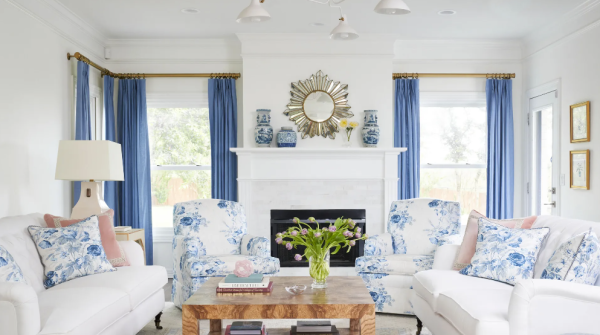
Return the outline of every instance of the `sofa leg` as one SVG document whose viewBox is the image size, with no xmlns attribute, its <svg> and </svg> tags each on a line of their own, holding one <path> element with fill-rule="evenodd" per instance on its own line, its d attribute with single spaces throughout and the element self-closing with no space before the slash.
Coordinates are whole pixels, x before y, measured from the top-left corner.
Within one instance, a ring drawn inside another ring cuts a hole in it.
<svg viewBox="0 0 600 335">
<path fill-rule="evenodd" d="M 160 313 L 156 315 L 155 320 L 154 319 L 156 329 L 158 329 L 160 330 L 164 328 L 160 325 L 162 313 L 161 311 Z"/>
<path fill-rule="evenodd" d="M 417 318 L 417 330 L 416 335 L 420 335 L 423 327 L 422 321 L 417 317 L 416 320 Z"/>
</svg>

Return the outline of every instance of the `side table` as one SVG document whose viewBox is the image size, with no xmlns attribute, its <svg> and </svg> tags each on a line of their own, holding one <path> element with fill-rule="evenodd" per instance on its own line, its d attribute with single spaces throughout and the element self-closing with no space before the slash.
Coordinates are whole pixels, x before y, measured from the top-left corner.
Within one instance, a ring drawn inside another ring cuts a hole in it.
<svg viewBox="0 0 600 335">
<path fill-rule="evenodd" d="M 145 233 L 144 229 L 131 229 L 131 230 L 124 232 L 115 232 L 117 241 L 133 241 L 137 243 L 142 247 L 144 254 L 144 262 L 146 262 L 145 238 Z"/>
</svg>

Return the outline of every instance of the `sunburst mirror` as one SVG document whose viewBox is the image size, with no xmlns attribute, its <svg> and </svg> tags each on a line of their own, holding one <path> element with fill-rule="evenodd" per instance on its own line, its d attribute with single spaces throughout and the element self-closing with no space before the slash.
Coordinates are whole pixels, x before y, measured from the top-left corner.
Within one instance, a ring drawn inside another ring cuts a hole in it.
<svg viewBox="0 0 600 335">
<path fill-rule="evenodd" d="M 291 84 L 291 99 L 284 114 L 288 115 L 290 120 L 296 123 L 298 130 L 301 134 L 302 138 L 318 136 L 328 137 L 334 139 L 339 130 L 339 123 L 342 118 L 349 118 L 355 116 L 350 110 L 351 106 L 348 103 L 348 85 L 330 80 L 328 76 L 324 75 L 322 71 L 319 71 L 306 80 Z"/>
</svg>

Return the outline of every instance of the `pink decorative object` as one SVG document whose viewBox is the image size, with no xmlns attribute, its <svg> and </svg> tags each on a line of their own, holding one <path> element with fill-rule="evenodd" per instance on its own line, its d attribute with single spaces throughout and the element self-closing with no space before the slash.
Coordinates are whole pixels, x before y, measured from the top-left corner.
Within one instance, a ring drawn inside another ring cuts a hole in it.
<svg viewBox="0 0 600 335">
<path fill-rule="evenodd" d="M 253 272 L 253 265 L 251 261 L 247 260 L 240 260 L 235 263 L 235 267 L 234 274 L 239 277 L 244 278 L 249 277 Z"/>
</svg>

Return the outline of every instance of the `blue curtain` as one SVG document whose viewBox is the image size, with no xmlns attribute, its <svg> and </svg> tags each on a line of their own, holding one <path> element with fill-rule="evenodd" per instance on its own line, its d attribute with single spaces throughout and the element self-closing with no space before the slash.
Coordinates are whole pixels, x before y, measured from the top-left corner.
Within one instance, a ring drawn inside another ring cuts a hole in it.
<svg viewBox="0 0 600 335">
<path fill-rule="evenodd" d="M 75 127 L 75 140 L 91 140 L 90 100 L 89 79 L 89 65 L 81 61 L 77 62 L 76 104 Z M 74 190 L 73 205 L 77 204 L 80 196 L 81 188 L 81 182 L 74 182 Z"/>
<path fill-rule="evenodd" d="M 114 78 L 106 75 L 104 77 L 104 95 L 105 117 L 105 139 L 111 141 L 116 142 L 116 129 L 114 109 Z M 113 209 L 115 213 L 115 218 L 114 223 L 118 226 L 118 217 L 119 219 L 117 200 L 117 182 L 111 181 L 104 181 L 104 199 L 109 208 Z"/>
<path fill-rule="evenodd" d="M 488 114 L 488 147 L 487 170 L 487 207 L 486 212 L 488 217 L 496 219 L 507 219 L 513 217 L 514 195 L 514 144 L 513 121 L 512 84 L 512 80 L 496 79 L 488 79 L 486 85 L 487 110 Z"/>
<path fill-rule="evenodd" d="M 395 79 L 395 86 L 394 134 L 394 147 L 406 147 L 407 151 L 399 155 L 398 162 L 398 199 L 410 199 L 419 197 L 420 183 L 420 114 L 419 91 L 419 79 Z"/>
<path fill-rule="evenodd" d="M 124 181 L 118 183 L 118 197 L 120 224 L 122 225 L 145 229 L 146 259 L 148 265 L 153 264 L 153 246 L 152 231 L 151 174 L 147 116 L 146 95 L 146 81 L 142 79 L 127 79 L 119 81 L 117 126 L 118 140 L 122 147 L 124 175 Z"/>
<path fill-rule="evenodd" d="M 235 79 L 209 79 L 209 115 L 211 142 L 211 190 L 212 198 L 237 201 L 237 155 L 229 150 L 237 146 L 237 103 Z"/>
</svg>

